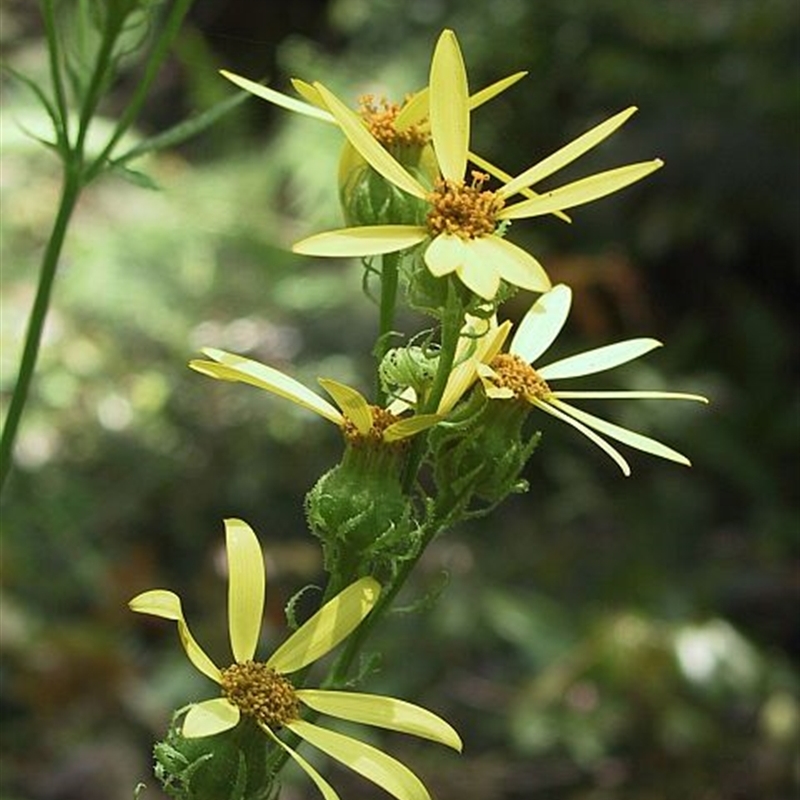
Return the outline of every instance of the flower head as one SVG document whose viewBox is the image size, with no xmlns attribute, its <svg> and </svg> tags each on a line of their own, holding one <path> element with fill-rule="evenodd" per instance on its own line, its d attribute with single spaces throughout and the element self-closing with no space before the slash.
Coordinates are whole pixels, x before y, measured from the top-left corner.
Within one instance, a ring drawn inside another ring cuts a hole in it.
<svg viewBox="0 0 800 800">
<path fill-rule="evenodd" d="M 264 661 L 254 660 L 262 624 L 266 585 L 263 555 L 253 530 L 240 519 L 225 520 L 229 580 L 228 603 L 229 637 L 234 660 L 230 666 L 220 669 L 193 638 L 185 619 L 180 598 L 170 590 L 156 589 L 139 594 L 128 603 L 133 611 L 176 621 L 180 639 L 189 660 L 201 672 L 220 686 L 221 696 L 192 705 L 183 720 L 182 735 L 187 738 L 210 736 L 234 728 L 244 716 L 252 719 L 268 737 L 302 767 L 327 800 L 338 800 L 338 795 L 318 771 L 277 735 L 283 727 L 383 788 L 399 800 L 429 800 L 429 794 L 417 777 L 398 761 L 374 747 L 302 719 L 302 708 L 352 721 L 408 733 L 461 749 L 461 740 L 451 726 L 435 714 L 410 703 L 388 697 L 351 692 L 296 688 L 288 677 L 321 658 L 339 644 L 362 622 L 378 600 L 381 587 L 371 578 L 361 578 L 334 597 L 297 630 Z"/>
<path fill-rule="evenodd" d="M 401 417 L 399 408 L 391 406 L 386 409 L 372 405 L 354 388 L 330 379 L 319 379 L 320 383 L 336 402 L 335 406 L 294 379 L 271 367 L 253 360 L 208 347 L 203 351 L 210 360 L 197 359 L 190 362 L 190 367 L 201 373 L 218 379 L 249 384 L 286 398 L 338 425 L 349 443 L 356 445 L 367 443 L 391 444 L 400 442 L 436 424 L 441 417 L 431 414 Z"/>
<path fill-rule="evenodd" d="M 604 437 L 610 438 L 642 451 L 686 465 L 691 464 L 685 456 L 661 443 L 590 414 L 565 401 L 576 399 L 664 399 L 708 402 L 706 398 L 695 394 L 655 391 L 569 391 L 554 387 L 554 383 L 566 379 L 595 374 L 629 362 L 662 345 L 657 340 L 649 338 L 632 339 L 597 348 L 539 367 L 532 366 L 555 340 L 566 321 L 571 303 L 571 290 L 561 283 L 536 301 L 518 326 L 506 353 L 499 352 L 509 329 L 492 328 L 490 344 L 464 365 L 464 372 L 459 381 L 448 387 L 439 413 L 447 413 L 471 382 L 479 377 L 489 400 L 521 400 L 573 426 L 609 455 L 626 475 L 630 475 L 630 467 L 624 458 Z"/>
<path fill-rule="evenodd" d="M 550 281 L 538 260 L 503 237 L 504 224 L 512 220 L 554 213 L 592 201 L 630 185 L 662 166 L 660 159 L 620 167 L 585 178 L 537 196 L 530 187 L 567 165 L 605 139 L 635 112 L 634 106 L 616 114 L 514 178 L 469 152 L 470 101 L 464 64 L 455 33 L 445 29 L 437 42 L 430 69 L 429 115 L 432 140 L 440 175 L 433 189 L 426 188 L 373 137 L 360 118 L 319 82 L 313 86 L 356 150 L 383 177 L 403 191 L 427 203 L 429 209 L 425 225 L 374 225 L 347 228 L 311 236 L 294 245 L 295 252 L 321 256 L 368 256 L 400 251 L 425 242 L 424 261 L 429 271 L 437 278 L 454 272 L 469 289 L 486 300 L 494 299 L 502 280 L 521 288 L 544 293 L 550 288 Z M 467 176 L 467 164 L 469 160 L 505 182 L 496 192 L 483 188 L 488 176 L 476 171 Z M 526 199 L 508 204 L 510 198 L 521 193 Z"/>
</svg>

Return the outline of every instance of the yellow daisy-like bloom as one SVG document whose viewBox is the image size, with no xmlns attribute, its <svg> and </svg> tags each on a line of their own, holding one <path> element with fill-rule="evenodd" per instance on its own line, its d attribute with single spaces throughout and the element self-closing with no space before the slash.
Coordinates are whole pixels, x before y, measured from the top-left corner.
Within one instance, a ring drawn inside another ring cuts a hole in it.
<svg viewBox="0 0 800 800">
<path fill-rule="evenodd" d="M 294 252 L 317 256 L 368 256 L 400 251 L 427 241 L 423 259 L 431 273 L 438 277 L 453 273 L 479 297 L 493 299 L 502 280 L 521 288 L 544 293 L 552 284 L 538 260 L 497 233 L 498 226 L 507 221 L 556 213 L 609 195 L 645 177 L 663 165 L 660 159 L 623 166 L 585 178 L 536 196 L 529 187 L 556 172 L 604 140 L 635 112 L 635 106 L 620 112 L 515 177 L 503 173 L 469 152 L 470 104 L 465 67 L 455 33 L 445 29 L 437 42 L 430 69 L 429 115 L 432 140 L 441 176 L 432 192 L 425 188 L 373 137 L 361 119 L 319 82 L 313 85 L 355 149 L 381 175 L 403 191 L 428 203 L 429 211 L 426 225 L 381 225 L 347 228 L 311 236 L 295 244 Z M 467 160 L 505 181 L 497 191 L 484 190 L 485 175 L 473 172 L 466 181 Z M 522 194 L 528 199 L 506 204 L 515 194 Z"/>
<path fill-rule="evenodd" d="M 275 733 L 283 727 L 381 787 L 399 800 L 431 800 L 423 784 L 407 767 L 377 748 L 302 719 L 301 708 L 356 722 L 416 735 L 461 750 L 461 739 L 450 725 L 431 712 L 407 702 L 383 696 L 351 692 L 295 688 L 287 676 L 320 659 L 346 638 L 364 619 L 378 600 L 381 586 L 371 578 L 361 578 L 333 598 L 277 648 L 266 661 L 254 661 L 262 623 L 266 585 L 263 555 L 253 530 L 239 519 L 225 520 L 229 580 L 228 603 L 229 635 L 235 663 L 221 670 L 193 638 L 185 619 L 180 598 L 171 591 L 160 589 L 144 592 L 129 601 L 131 610 L 175 621 L 183 647 L 193 666 L 220 686 L 222 696 L 192 705 L 183 720 L 182 735 L 188 738 L 209 736 L 234 728 L 243 716 L 252 718 L 269 739 L 288 753 L 310 777 L 326 800 L 339 800 L 339 795 L 311 764 Z"/>
<path fill-rule="evenodd" d="M 507 353 L 499 352 L 509 332 L 508 323 L 490 329 L 486 336 L 487 342 L 462 365 L 460 374 L 452 375 L 438 410 L 445 415 L 471 384 L 479 377 L 488 398 L 499 400 L 522 400 L 572 426 L 588 438 L 612 458 L 626 476 L 630 474 L 630 467 L 620 453 L 603 437 L 607 437 L 639 450 L 689 466 L 690 462 L 685 456 L 661 443 L 590 414 L 565 401 L 585 399 L 659 399 L 686 400 L 708 403 L 707 398 L 697 394 L 653 391 L 569 391 L 553 388 L 552 382 L 598 373 L 625 364 L 661 346 L 659 341 L 649 338 L 632 339 L 593 349 L 534 369 L 532 365 L 549 348 L 565 324 L 571 304 L 571 290 L 562 283 L 541 296 L 534 304 L 520 323 L 512 339 Z"/>
<path fill-rule="evenodd" d="M 338 408 L 296 380 L 273 368 L 253 360 L 208 347 L 202 351 L 211 361 L 197 359 L 190 362 L 189 367 L 201 373 L 221 380 L 246 383 L 276 394 L 312 411 L 339 426 L 348 442 L 355 445 L 370 443 L 394 444 L 436 425 L 441 419 L 440 415 L 430 414 L 401 417 L 403 407 L 391 405 L 386 409 L 369 404 L 358 390 L 333 380 L 320 378 L 319 382 L 335 401 Z"/>
</svg>

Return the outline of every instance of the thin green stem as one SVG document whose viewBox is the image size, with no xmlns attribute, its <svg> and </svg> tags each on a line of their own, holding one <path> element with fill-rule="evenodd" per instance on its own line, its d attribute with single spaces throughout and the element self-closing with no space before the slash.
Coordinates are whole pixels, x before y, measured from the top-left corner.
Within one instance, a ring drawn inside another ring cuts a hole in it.
<svg viewBox="0 0 800 800">
<path fill-rule="evenodd" d="M 79 170 L 75 164 L 68 162 L 64 166 L 64 178 L 59 206 L 51 234 L 43 256 L 37 291 L 29 320 L 16 384 L 12 396 L 0 442 L 0 493 L 11 466 L 13 450 L 21 418 L 29 391 L 40 346 L 52 288 L 67 229 L 82 188 Z"/>
<path fill-rule="evenodd" d="M 390 253 L 382 256 L 381 279 L 381 290 L 379 324 L 379 332 L 374 351 L 379 367 L 389 348 L 389 341 L 394 325 L 398 290 L 400 253 Z M 386 397 L 378 374 L 376 380 L 376 401 L 380 406 L 385 403 Z"/>
<path fill-rule="evenodd" d="M 66 152 L 69 145 L 69 127 L 68 108 L 60 60 L 60 50 L 55 17 L 52 0 L 42 0 L 41 7 L 49 58 L 50 76 L 58 119 L 56 132 L 61 152 Z"/>
</svg>

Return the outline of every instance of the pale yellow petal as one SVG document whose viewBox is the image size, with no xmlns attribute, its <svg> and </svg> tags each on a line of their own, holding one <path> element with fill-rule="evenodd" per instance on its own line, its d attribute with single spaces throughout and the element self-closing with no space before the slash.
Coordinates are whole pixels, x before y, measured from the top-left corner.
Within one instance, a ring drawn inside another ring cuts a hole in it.
<svg viewBox="0 0 800 800">
<path fill-rule="evenodd" d="M 491 235 L 473 239 L 468 243 L 473 257 L 486 264 L 490 264 L 503 280 L 514 286 L 536 292 L 547 292 L 551 287 L 550 279 L 537 259 L 526 251 L 500 236 Z"/>
<path fill-rule="evenodd" d="M 692 465 L 689 460 L 682 454 L 655 440 L 604 420 L 577 408 L 553 397 L 548 401 L 553 405 L 576 420 L 598 431 L 602 434 L 641 451 L 688 466 Z"/>
<path fill-rule="evenodd" d="M 528 74 L 527 71 L 519 71 L 499 80 L 473 94 L 469 97 L 468 106 L 470 110 L 477 108 L 509 88 Z"/>
<path fill-rule="evenodd" d="M 266 726 L 261 726 L 262 730 L 295 761 L 314 783 L 323 796 L 324 800 L 340 800 L 339 796 L 332 787 L 309 762 L 296 751 L 290 747 L 277 736 Z"/>
<path fill-rule="evenodd" d="M 249 384 L 287 399 L 321 416 L 338 425 L 342 423 L 342 415 L 334 406 L 296 380 L 278 370 L 256 361 L 247 358 L 211 348 L 206 348 L 204 353 L 219 363 L 197 360 L 191 361 L 189 365 L 194 370 L 218 379 Z"/>
<path fill-rule="evenodd" d="M 292 78 L 291 81 L 292 85 L 295 89 L 307 102 L 320 109 L 325 110 L 326 108 L 325 102 L 317 89 L 312 85 L 300 79 Z M 333 116 L 328 111 L 323 111 L 333 124 L 338 124 Z"/>
<path fill-rule="evenodd" d="M 606 453 L 619 467 L 627 478 L 631 473 L 630 467 L 625 459 L 617 450 L 594 431 L 557 407 L 554 401 L 545 401 L 534 399 L 530 401 L 538 408 L 566 423 L 576 429 Z"/>
<path fill-rule="evenodd" d="M 637 109 L 633 107 L 629 107 L 601 123 L 522 173 L 502 187 L 498 192 L 502 197 L 509 197 L 553 174 L 599 144 L 628 120 Z"/>
<path fill-rule="evenodd" d="M 661 399 L 694 401 L 708 404 L 709 400 L 704 396 L 692 393 L 674 392 L 626 390 L 618 391 L 563 391 L 559 390 L 552 392 L 554 396 L 560 399 Z"/>
<path fill-rule="evenodd" d="M 450 234 L 440 234 L 429 244 L 425 251 L 424 258 L 427 267 L 434 276 L 441 277 L 454 271 L 463 264 L 468 256 L 465 250 L 465 243 L 460 237 Z"/>
<path fill-rule="evenodd" d="M 399 800 L 430 800 L 430 796 L 421 781 L 406 767 L 395 759 L 374 747 L 342 734 L 318 726 L 303 720 L 294 720 L 286 726 L 308 743 L 374 783 Z"/>
<path fill-rule="evenodd" d="M 367 615 L 377 601 L 380 594 L 380 586 L 374 579 L 367 577 L 359 580 L 349 586 L 327 603 L 285 641 L 268 660 L 267 664 L 282 674 L 292 673 L 317 660 L 336 646 L 354 630 Z"/>
<path fill-rule="evenodd" d="M 559 360 L 537 370 L 540 376 L 547 381 L 589 375 L 608 370 L 629 362 L 663 345 L 660 341 L 650 338 L 636 338 L 597 348 Z"/>
<path fill-rule="evenodd" d="M 294 244 L 292 249 L 295 253 L 312 256 L 331 257 L 359 257 L 396 252 L 410 248 L 426 239 L 428 235 L 426 227 L 409 225 L 375 225 L 340 229 L 310 236 Z"/>
<path fill-rule="evenodd" d="M 432 140 L 438 163 L 444 178 L 453 181 L 462 181 L 465 175 L 470 132 L 469 98 L 466 71 L 462 55 L 454 31 L 445 29 L 437 41 L 431 64 L 430 77 L 430 119 Z"/>
<path fill-rule="evenodd" d="M 420 199 L 425 199 L 427 192 L 417 180 L 396 160 L 382 146 L 371 134 L 360 117 L 352 111 L 321 83 L 315 82 L 314 87 L 318 90 L 328 109 L 339 124 L 351 144 L 373 168 L 377 172 L 400 189 Z"/>
<path fill-rule="evenodd" d="M 240 710 L 225 698 L 220 697 L 211 699 L 192 705 L 184 718 L 181 728 L 182 735 L 187 738 L 195 738 L 213 735 L 231 729 L 238 724 L 240 717 Z"/>
<path fill-rule="evenodd" d="M 477 295 L 487 300 L 493 300 L 500 286 L 500 274 L 494 266 L 475 257 L 475 253 L 467 253 L 467 257 L 462 265 L 456 269 L 456 273 L 464 285 Z"/>
<path fill-rule="evenodd" d="M 546 193 L 535 199 L 526 200 L 506 207 L 498 213 L 497 218 L 502 220 L 533 217 L 581 205 L 595 200 L 618 191 L 642 179 L 661 167 L 663 163 L 659 158 L 652 161 L 632 164 L 603 172 L 574 182 Z"/>
<path fill-rule="evenodd" d="M 520 357 L 528 363 L 533 364 L 553 343 L 565 324 L 571 307 L 572 291 L 567 285 L 559 284 L 537 299 L 518 325 L 510 345 L 509 352 Z"/>
<path fill-rule="evenodd" d="M 399 131 L 404 130 L 414 125 L 419 125 L 427 119 L 429 112 L 429 92 L 427 87 L 417 92 L 403 104 L 395 119 L 395 128 Z"/>
<path fill-rule="evenodd" d="M 362 394 L 357 390 L 334 380 L 321 378 L 317 380 L 333 398 L 345 416 L 353 423 L 360 434 L 365 435 L 371 430 L 373 422 L 372 412 L 368 403 Z"/>
<path fill-rule="evenodd" d="M 335 123 L 333 116 L 325 110 L 283 94 L 267 87 L 226 70 L 220 70 L 221 75 L 239 87 L 271 103 L 300 114 L 331 123 Z"/>
<path fill-rule="evenodd" d="M 228 599 L 229 632 L 232 651 L 237 663 L 253 659 L 260 634 L 264 610 L 265 592 L 265 573 L 263 556 L 259 542 L 253 530 L 240 519 L 225 519 L 227 557 L 229 572 Z"/>
<path fill-rule="evenodd" d="M 415 435 L 436 425 L 443 418 L 437 414 L 419 414 L 393 423 L 386 428 L 383 435 L 383 440 L 387 442 L 395 442 Z"/>
<path fill-rule="evenodd" d="M 476 368 L 477 374 L 482 384 L 485 393 L 488 398 L 492 399 L 503 400 L 515 398 L 515 392 L 510 387 L 499 387 L 495 384 L 499 377 L 495 371 L 487 364 L 478 364 Z"/>
<path fill-rule="evenodd" d="M 215 682 L 220 683 L 221 677 L 219 669 L 196 641 L 190 631 L 185 619 L 180 598 L 172 591 L 156 589 L 139 594 L 128 603 L 132 611 L 151 615 L 175 621 L 178 626 L 179 637 L 188 658 L 197 669 Z"/>
<path fill-rule="evenodd" d="M 298 698 L 305 704 L 316 711 L 350 721 L 398 731 L 441 743 L 460 752 L 463 746 L 459 735 L 451 725 L 435 714 L 414 704 L 394 698 L 379 695 L 340 691 L 305 689 L 296 691 Z"/>
</svg>

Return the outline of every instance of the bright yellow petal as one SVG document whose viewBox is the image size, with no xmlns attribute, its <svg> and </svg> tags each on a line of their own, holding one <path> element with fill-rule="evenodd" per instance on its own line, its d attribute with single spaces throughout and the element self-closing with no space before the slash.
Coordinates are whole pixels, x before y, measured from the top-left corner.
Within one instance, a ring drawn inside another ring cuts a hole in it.
<svg viewBox="0 0 800 800">
<path fill-rule="evenodd" d="M 512 399 L 515 395 L 513 390 L 508 387 L 498 387 L 495 382 L 499 379 L 497 374 L 488 364 L 478 364 L 476 369 L 478 377 L 480 378 L 486 396 L 491 399 L 501 400 Z"/>
<path fill-rule="evenodd" d="M 380 585 L 373 578 L 362 578 L 349 586 L 329 601 L 283 643 L 268 660 L 267 664 L 282 674 L 290 674 L 317 660 L 336 646 L 356 628 L 376 603 L 380 594 Z"/>
<path fill-rule="evenodd" d="M 553 397 L 548 401 L 564 413 L 607 436 L 641 451 L 691 467 L 690 461 L 682 454 L 655 440 L 604 420 L 577 408 Z"/>
<path fill-rule="evenodd" d="M 321 378 L 317 380 L 333 398 L 345 416 L 353 423 L 360 434 L 365 435 L 371 430 L 373 422 L 372 412 L 364 396 L 357 390 L 334 380 Z"/>
<path fill-rule="evenodd" d="M 608 370 L 629 362 L 663 345 L 660 341 L 649 338 L 636 338 L 597 348 L 559 360 L 537 370 L 540 376 L 547 381 L 589 375 Z"/>
<path fill-rule="evenodd" d="M 383 435 L 383 440 L 387 442 L 395 442 L 415 435 L 436 425 L 443 418 L 437 414 L 420 414 L 393 423 L 386 428 Z"/>
<path fill-rule="evenodd" d="M 620 453 L 593 430 L 556 407 L 555 401 L 545 401 L 534 399 L 530 401 L 539 409 L 564 422 L 576 429 L 606 453 L 619 467 L 627 478 L 631 473 L 630 466 Z"/>
<path fill-rule="evenodd" d="M 421 226 L 403 225 L 375 225 L 340 229 L 310 236 L 293 245 L 293 252 L 305 255 L 328 257 L 357 257 L 383 254 L 405 250 L 423 241 L 428 236 L 427 229 Z"/>
<path fill-rule="evenodd" d="M 224 70 L 220 70 L 221 75 L 239 87 L 271 103 L 300 114 L 331 123 L 336 122 L 330 113 L 324 110 L 281 93 L 231 72 Z"/>
<path fill-rule="evenodd" d="M 445 29 L 439 37 L 433 54 L 430 73 L 430 119 L 432 140 L 441 172 L 446 179 L 453 181 L 463 181 L 465 175 L 469 142 L 469 98 L 465 66 L 456 36 L 451 30 Z"/>
<path fill-rule="evenodd" d="M 210 348 L 203 351 L 211 358 L 220 363 L 216 363 L 200 360 L 191 360 L 189 367 L 201 373 L 219 379 L 234 382 L 242 382 L 278 395 L 314 412 L 338 425 L 342 424 L 342 415 L 334 406 L 296 380 L 273 368 L 253 360 Z"/>
<path fill-rule="evenodd" d="M 463 746 L 459 736 L 452 726 L 435 714 L 416 705 L 394 698 L 378 695 L 350 692 L 305 689 L 296 691 L 298 698 L 305 704 L 316 711 L 350 721 L 398 731 L 439 742 L 460 752 Z"/>
<path fill-rule="evenodd" d="M 633 107 L 629 107 L 598 125 L 549 156 L 504 185 L 497 193 L 503 197 L 509 197 L 553 174 L 585 153 L 596 146 L 627 121 L 637 109 Z"/>
<path fill-rule="evenodd" d="M 430 796 L 421 781 L 406 767 L 395 759 L 374 747 L 342 734 L 312 724 L 302 720 L 296 720 L 286 724 L 288 728 L 310 744 L 374 783 L 399 800 L 430 800 Z"/>
<path fill-rule="evenodd" d="M 527 200 L 506 207 L 498 213 L 497 218 L 503 220 L 533 217 L 585 204 L 620 190 L 652 173 L 663 165 L 663 161 L 656 159 L 652 161 L 633 164 L 606 171 L 574 182 L 554 190 L 542 194 L 539 198 Z"/>
<path fill-rule="evenodd" d="M 262 551 L 256 535 L 246 523 L 238 519 L 225 519 L 227 557 L 229 572 L 228 607 L 230 641 L 235 661 L 239 663 L 253 659 L 260 634 L 264 610 L 265 592 L 265 572 Z"/>
<path fill-rule="evenodd" d="M 448 234 L 439 234 L 428 246 L 425 251 L 424 258 L 427 267 L 434 276 L 441 277 L 454 271 L 463 264 L 468 256 L 465 250 L 465 243 L 459 236 Z"/>
<path fill-rule="evenodd" d="M 213 735 L 235 727 L 238 723 L 240 718 L 240 710 L 225 698 L 220 697 L 208 700 L 192 705 L 185 717 L 181 729 L 182 735 L 187 738 L 195 738 Z"/>
<path fill-rule="evenodd" d="M 417 92 L 409 99 L 405 102 L 395 118 L 395 127 L 399 132 L 414 125 L 418 125 L 422 123 L 427 119 L 429 112 L 429 92 L 427 87 Z"/>
<path fill-rule="evenodd" d="M 514 286 L 536 292 L 547 292 L 552 285 L 545 271 L 536 258 L 524 250 L 505 239 L 494 235 L 490 235 L 470 240 L 469 245 L 473 258 L 492 265 L 502 279 Z"/>
<path fill-rule="evenodd" d="M 678 392 L 646 391 L 562 391 L 553 391 L 553 395 L 559 399 L 661 399 L 694 401 L 709 404 L 708 398 L 697 394 Z"/>
<path fill-rule="evenodd" d="M 495 296 L 500 285 L 500 274 L 492 263 L 481 260 L 476 252 L 467 252 L 467 257 L 462 265 L 456 269 L 456 273 L 464 285 L 477 295 L 487 300 L 492 300 Z M 475 241 L 467 243 L 471 246 Z"/>
<path fill-rule="evenodd" d="M 328 119 L 335 124 L 338 124 L 333 116 L 325 110 L 326 108 L 325 102 L 317 89 L 312 85 L 300 79 L 292 78 L 291 82 L 296 91 L 309 103 L 323 111 Z"/>
<path fill-rule="evenodd" d="M 287 753 L 302 769 L 315 784 L 323 796 L 325 800 L 340 800 L 339 796 L 332 787 L 320 774 L 314 767 L 297 752 L 285 743 L 266 726 L 261 726 L 264 733 L 268 736 L 279 746 L 284 749 Z"/>
<path fill-rule="evenodd" d="M 572 295 L 571 289 L 564 284 L 560 284 L 538 298 L 520 322 L 510 344 L 509 352 L 518 356 L 532 365 L 553 343 L 564 326 L 570 310 Z"/>
<path fill-rule="evenodd" d="M 339 124 L 351 144 L 376 171 L 400 189 L 420 199 L 425 199 L 427 192 L 417 180 L 411 176 L 399 162 L 393 158 L 371 134 L 365 126 L 363 121 L 356 113 L 352 111 L 322 84 L 315 82 L 314 87 L 318 90 L 328 109 Z"/>
<path fill-rule="evenodd" d="M 526 71 L 520 71 L 499 80 L 471 95 L 468 101 L 468 106 L 470 110 L 477 108 L 509 88 L 528 74 Z"/>
<path fill-rule="evenodd" d="M 138 595 L 129 602 L 129 607 L 134 611 L 176 621 L 180 640 L 189 659 L 197 669 L 215 682 L 220 683 L 221 677 L 220 671 L 195 640 L 190 631 L 183 614 L 181 600 L 174 592 L 157 589 L 148 591 Z"/>
</svg>

